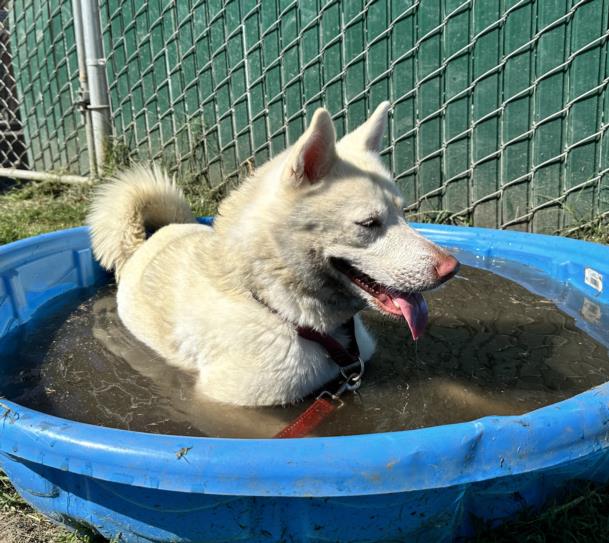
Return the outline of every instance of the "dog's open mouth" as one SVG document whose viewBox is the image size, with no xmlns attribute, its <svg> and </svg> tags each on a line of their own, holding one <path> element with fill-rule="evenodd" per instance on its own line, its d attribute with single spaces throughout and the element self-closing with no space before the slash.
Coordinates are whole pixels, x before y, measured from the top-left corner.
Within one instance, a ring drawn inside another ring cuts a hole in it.
<svg viewBox="0 0 609 543">
<path fill-rule="evenodd" d="M 428 307 L 421 293 L 403 293 L 381 284 L 351 265 L 347 260 L 332 257 L 331 261 L 335 268 L 349 278 L 351 282 L 374 298 L 377 306 L 383 311 L 392 315 L 404 316 L 414 340 L 418 339 L 422 334 L 428 322 Z"/>
</svg>

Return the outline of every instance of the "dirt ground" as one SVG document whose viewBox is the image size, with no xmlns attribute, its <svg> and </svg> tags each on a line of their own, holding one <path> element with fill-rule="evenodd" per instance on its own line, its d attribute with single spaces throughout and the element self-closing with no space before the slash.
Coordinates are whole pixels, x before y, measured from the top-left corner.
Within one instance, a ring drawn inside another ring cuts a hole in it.
<svg viewBox="0 0 609 543">
<path fill-rule="evenodd" d="M 0 511 L 0 541 L 3 543 L 66 543 L 71 541 L 75 542 L 79 540 L 72 534 L 46 520 L 41 516 L 32 512 L 28 513 L 8 510 L 4 511 Z"/>
<path fill-rule="evenodd" d="M 0 543 L 93 543 L 90 539 L 80 537 L 52 523 L 22 500 L 10 483 L 7 476 L 0 472 Z"/>
</svg>

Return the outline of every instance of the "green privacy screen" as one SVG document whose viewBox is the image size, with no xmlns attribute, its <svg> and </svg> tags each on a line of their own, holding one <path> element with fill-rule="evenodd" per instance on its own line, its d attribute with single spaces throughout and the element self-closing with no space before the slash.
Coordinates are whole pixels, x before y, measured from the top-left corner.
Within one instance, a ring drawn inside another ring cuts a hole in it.
<svg viewBox="0 0 609 543">
<path fill-rule="evenodd" d="M 78 76 L 78 62 L 74 34 L 71 0 L 15 0 L 3 3 L 8 7 L 7 29 L 10 35 L 8 56 L 4 63 L 10 64 L 16 83 L 20 117 L 23 127 L 28 157 L 12 163 L 3 162 L 3 166 L 24 167 L 28 162 L 32 169 L 77 173 L 86 172 L 88 164 L 85 133 L 83 129 L 82 118 L 77 106 L 79 85 Z M 2 139 L 2 129 L 0 123 L 0 142 Z"/>
<path fill-rule="evenodd" d="M 609 212 L 609 0 L 569 1 L 562 0 L 478 1 L 448 0 L 395 1 L 286 1 L 102 0 L 101 13 L 115 135 L 132 149 L 137 158 L 155 157 L 186 172 L 196 173 L 200 182 L 220 189 L 295 141 L 315 108 L 324 105 L 333 114 L 339 135 L 357 126 L 380 101 L 389 99 L 393 106 L 383 155 L 406 196 L 410 212 L 443 218 L 454 215 L 474 224 L 554 232 Z M 40 78 L 59 77 L 43 71 Z"/>
</svg>

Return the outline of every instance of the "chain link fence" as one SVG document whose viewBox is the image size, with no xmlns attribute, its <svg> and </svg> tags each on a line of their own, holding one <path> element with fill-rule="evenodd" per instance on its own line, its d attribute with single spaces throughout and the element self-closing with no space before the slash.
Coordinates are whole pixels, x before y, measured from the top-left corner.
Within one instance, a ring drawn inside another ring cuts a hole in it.
<svg viewBox="0 0 609 543">
<path fill-rule="evenodd" d="M 67 2 L 40 0 L 15 0 L 5 4 L 8 13 L 6 30 L 9 34 L 8 65 L 3 61 L 3 70 L 11 70 L 15 77 L 9 91 L 13 118 L 21 118 L 23 143 L 26 151 L 18 153 L 19 160 L 2 162 L 4 167 L 24 168 L 28 167 L 43 172 L 88 174 L 87 148 L 82 115 L 78 107 L 79 73 L 71 4 Z M 0 143 L 10 145 L 5 132 L 0 131 Z"/>
<path fill-rule="evenodd" d="M 23 126 L 21 122 L 17 98 L 16 81 L 14 75 L 11 48 L 7 5 L 0 3 L 0 166 L 23 168 L 27 167 L 27 160 L 23 134 Z"/>
<path fill-rule="evenodd" d="M 113 163 L 126 157 L 160 160 L 183 176 L 194 196 L 214 190 L 220 195 L 251 170 L 295 141 L 315 107 L 326 106 L 333 114 L 339 135 L 357 126 L 379 102 L 388 98 L 393 104 L 383 155 L 407 198 L 409 215 L 484 225 L 553 232 L 609 214 L 609 0 L 330 0 L 326 1 L 244 0 L 101 0 L 99 4 L 113 132 L 105 161 Z M 87 174 L 84 122 L 77 108 L 78 70 L 69 0 L 14 0 L 11 11 L 13 66 L 17 82 L 27 155 L 23 164 L 42 170 L 58 169 Z"/>
</svg>

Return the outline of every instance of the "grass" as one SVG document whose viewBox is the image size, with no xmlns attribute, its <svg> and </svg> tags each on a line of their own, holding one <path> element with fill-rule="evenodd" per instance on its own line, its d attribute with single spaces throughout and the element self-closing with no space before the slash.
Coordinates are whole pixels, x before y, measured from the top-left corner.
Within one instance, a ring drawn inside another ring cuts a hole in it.
<svg viewBox="0 0 609 543">
<path fill-rule="evenodd" d="M 0 244 L 42 233 L 78 225 L 83 223 L 91 191 L 91 185 L 73 185 L 69 186 L 46 182 L 20 182 L 0 195 Z"/>
<path fill-rule="evenodd" d="M 3 193 L 0 187 L 0 245 L 39 234 L 84 224 L 87 209 L 94 189 L 94 185 L 61 185 L 56 183 L 23 181 L 17 183 Z M 195 178 L 190 178 L 182 185 L 196 215 L 213 215 L 216 211 L 219 202 L 225 194 L 226 187 L 208 188 Z"/>
<path fill-rule="evenodd" d="M 406 220 L 410 222 L 429 223 L 442 224 L 458 226 L 472 226 L 472 220 L 469 215 L 463 215 L 455 214 L 449 211 L 443 210 L 433 211 L 435 210 L 425 210 L 427 211 L 407 212 L 405 216 Z"/>
<path fill-rule="evenodd" d="M 479 535 L 473 540 L 477 543 L 533 543 L 603 543 L 609 540 L 609 488 L 596 489 L 585 485 L 583 490 L 549 506 L 540 513 L 525 513 L 515 520 L 495 529 L 481 529 Z"/>
<path fill-rule="evenodd" d="M 565 230 L 565 231 L 560 234 L 576 238 L 603 244 L 609 244 L 609 217 L 602 217 L 591 221 L 583 222 L 580 224 Z"/>
<path fill-rule="evenodd" d="M 47 518 L 33 509 L 19 496 L 10 483 L 7 476 L 0 472 L 0 531 L 3 543 L 99 543 L 100 537 L 82 533 L 71 532 L 50 522 Z"/>
<path fill-rule="evenodd" d="M 477 543 L 514 543 L 528 542 L 535 543 L 600 542 L 609 541 L 609 488 L 593 489 L 587 488 L 579 493 L 551 506 L 541 513 L 528 513 L 510 523 L 496 529 L 481 527 L 476 539 Z M 3 192 L 0 186 L 0 244 L 41 233 L 79 225 L 83 223 L 92 192 L 92 185 L 76 186 L 47 183 L 19 182 Z M 69 532 L 55 526 L 28 506 L 16 493 L 5 476 L 0 473 L 0 531 L 7 542 L 16 543 L 92 543 L 96 540 L 90 536 Z M 218 202 L 227 190 L 226 186 L 210 189 L 205 179 L 190 177 L 185 180 L 185 190 L 197 214 L 213 214 Z M 600 220 L 585 225 L 568 234 L 572 236 L 603 243 L 609 243 L 609 223 Z M 437 222 L 455 222 L 467 224 L 467 220 L 452 217 L 445 212 L 433 217 L 412 217 L 413 220 L 433 220 Z M 115 148 L 117 166 L 129 158 L 122 148 Z M 18 535 L 13 540 L 5 538 L 12 528 Z"/>
</svg>

